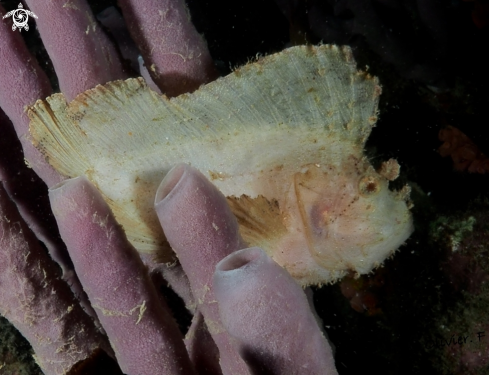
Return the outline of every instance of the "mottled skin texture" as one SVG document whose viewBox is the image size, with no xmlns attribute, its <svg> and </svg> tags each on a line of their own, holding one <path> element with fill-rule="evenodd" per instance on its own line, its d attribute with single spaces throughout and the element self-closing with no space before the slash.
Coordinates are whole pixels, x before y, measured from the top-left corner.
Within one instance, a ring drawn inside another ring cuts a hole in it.
<svg viewBox="0 0 489 375">
<path fill-rule="evenodd" d="M 172 366 L 188 369 L 189 364 L 181 342 L 152 287 L 141 263 L 125 241 L 125 236 L 111 219 L 98 193 L 82 179 L 66 182 L 51 193 L 52 204 L 56 209 L 56 217 L 76 270 L 84 285 L 107 333 L 122 367 L 137 364 L 137 370 L 127 368 L 128 373 L 153 373 L 159 364 L 147 358 L 148 353 L 161 353 L 163 366 L 174 375 Z M 32 203 L 16 208 L 10 199 L 16 197 L 15 176 L 8 167 L 9 161 L 21 158 L 12 147 L 9 155 L 4 148 L 0 149 L 1 182 L 10 188 L 9 194 L 0 188 L 2 227 L 0 254 L 1 259 L 0 300 L 1 311 L 29 339 L 35 350 L 37 359 L 46 374 L 67 373 L 74 364 L 87 358 L 97 347 L 110 353 L 107 342 L 95 325 L 75 302 L 74 296 L 57 276 L 54 265 L 39 246 L 28 225 L 49 248 L 54 248 L 47 237 L 39 234 L 50 229 L 33 215 L 23 215 L 38 212 Z M 37 25 L 55 67 L 63 92 L 70 98 L 90 87 L 124 75 L 113 48 L 98 27 L 84 2 L 75 0 L 58 7 L 59 2 L 43 2 L 29 1 L 38 17 Z M 133 20 L 133 34 L 142 51 L 148 52 L 148 42 L 176 40 L 183 52 L 171 45 L 160 54 L 150 54 L 149 59 L 158 73 L 153 77 L 169 95 L 194 89 L 214 76 L 214 67 L 203 42 L 188 20 L 183 2 L 171 1 L 158 5 L 152 2 L 137 3 L 137 8 L 122 3 L 125 17 Z M 193 291 L 195 299 L 206 304 L 213 302 L 202 295 L 202 286 L 211 285 L 215 264 L 228 253 L 239 248 L 234 219 L 229 217 L 223 197 L 205 179 L 202 184 L 208 188 L 204 199 L 201 191 L 194 190 L 185 195 L 165 198 L 166 204 L 158 206 L 160 221 L 172 222 L 164 208 L 187 204 L 187 211 L 177 214 L 182 225 L 164 228 L 167 236 L 184 247 L 180 249 L 182 258 L 198 259 L 199 244 L 205 245 L 206 263 L 195 274 L 190 274 L 192 289 L 187 295 L 189 302 Z M 27 141 L 27 121 L 23 111 L 25 106 L 52 93 L 47 78 L 8 23 L 0 24 L 0 105 L 14 125 L 27 159 L 47 185 L 51 187 L 62 180 Z M 202 353 L 214 347 L 198 311 L 185 341 L 198 374 L 217 374 L 221 371 L 215 355 L 202 360 Z M 223 369 L 224 373 L 252 373 L 268 367 L 267 363 L 248 362 L 249 369 L 236 354 L 235 342 L 239 342 L 239 331 L 248 327 L 259 334 L 255 319 L 240 316 L 241 310 L 226 319 L 226 327 L 236 333 L 236 341 L 228 339 L 231 365 Z M 273 368 L 284 368 L 281 358 L 291 359 L 288 353 L 280 353 L 273 350 L 261 360 L 273 362 Z M 215 228 L 204 219 L 206 214 L 215 216 L 214 222 L 230 227 L 222 239 L 216 238 Z M 162 17 L 174 28 L 150 27 L 141 15 Z M 36 309 L 43 311 L 31 321 L 25 320 L 32 310 L 32 305 L 21 301 L 37 302 Z M 43 335 L 55 335 L 49 346 L 39 346 L 36 340 Z M 180 79 L 170 80 L 170 87 L 158 81 L 158 77 L 165 76 L 165 71 Z M 160 344 L 134 339 L 148 335 L 158 337 Z M 275 332 L 287 331 L 290 327 L 279 320 L 274 328 Z M 73 271 L 71 261 L 65 259 L 62 268 L 66 275 Z M 65 360 L 68 351 L 53 348 L 76 348 L 76 356 L 70 355 L 70 361 Z M 174 288 L 184 290 L 187 284 L 181 276 L 173 278 L 182 282 Z M 287 304 L 303 303 L 303 296 L 294 296 Z M 335 373 L 331 356 L 325 356 L 331 373 Z M 109 311 L 122 312 L 127 316 L 109 316 L 103 313 Z M 317 350 L 329 353 L 324 339 Z M 32 194 L 46 194 L 42 188 L 33 187 Z M 61 203 L 63 199 L 76 200 L 76 205 Z M 298 317 L 310 323 L 310 313 Z M 280 345 L 276 342 L 275 347 L 284 347 L 283 337 L 279 337 Z M 107 309 L 102 310 L 99 298 L 106 302 Z M 190 173 L 190 179 L 200 180 L 201 176 Z M 270 305 L 280 306 L 280 301 L 269 300 Z M 316 337 L 321 335 L 319 327 L 314 327 Z M 50 230 L 51 238 L 57 238 L 57 232 Z M 122 291 L 119 300 L 113 288 Z M 30 187 L 31 179 L 24 179 L 23 183 Z M 195 213 L 204 214 L 195 222 Z M 101 216 L 109 221 L 92 220 Z M 226 353 L 221 350 L 221 365 Z M 177 53 L 167 59 L 168 51 Z M 213 315 L 219 310 L 214 302 Z M 11 125 L 2 120 L 2 128 Z M 53 363 L 64 364 L 53 369 Z M 46 284 L 58 289 L 45 289 Z M 212 238 L 215 248 L 207 242 Z M 187 270 L 193 273 L 195 264 Z M 220 318 L 211 315 L 212 322 Z M 130 339 L 129 346 L 121 343 Z M 60 313 L 70 310 L 68 316 Z M 160 12 L 163 5 L 168 11 Z M 87 264 L 92 266 L 81 272 Z M 260 350 L 268 350 L 260 345 Z"/>
</svg>

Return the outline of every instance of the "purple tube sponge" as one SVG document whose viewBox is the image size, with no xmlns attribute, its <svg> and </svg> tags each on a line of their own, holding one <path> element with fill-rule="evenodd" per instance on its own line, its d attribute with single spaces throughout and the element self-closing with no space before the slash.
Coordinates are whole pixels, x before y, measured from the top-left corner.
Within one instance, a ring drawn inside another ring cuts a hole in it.
<svg viewBox="0 0 489 375">
<path fill-rule="evenodd" d="M 47 1 L 27 0 L 28 7 L 38 16 L 37 25 L 45 47 L 51 57 L 59 82 L 61 90 L 69 101 L 73 100 L 78 94 L 94 87 L 99 84 L 126 77 L 116 50 L 102 30 L 95 19 L 87 3 L 83 0 L 72 0 L 63 4 L 56 1 Z"/>
<path fill-rule="evenodd" d="M 186 347 L 192 362 L 197 370 L 197 374 L 210 375 L 223 375 L 219 363 L 219 351 L 208 330 L 205 324 L 204 318 L 201 312 L 197 311 L 194 315 L 190 326 L 185 338 Z"/>
<path fill-rule="evenodd" d="M 207 326 L 219 350 L 221 367 L 224 374 L 249 374 L 246 364 L 239 355 L 229 335 L 223 327 L 220 321 L 219 312 L 212 286 L 212 279 L 216 264 L 223 258 L 236 250 L 245 247 L 239 235 L 237 222 L 228 205 L 224 196 L 197 170 L 185 164 L 179 164 L 172 169 L 163 180 L 156 193 L 155 204 L 156 211 L 168 241 L 176 253 L 184 270 L 188 277 L 193 294 L 197 302 L 197 308 L 202 312 Z"/>
<path fill-rule="evenodd" d="M 105 337 L 98 332 L 89 316 L 83 311 L 68 286 L 60 277 L 56 266 L 38 243 L 35 237 L 20 216 L 0 182 L 0 313 L 12 323 L 30 343 L 35 353 L 35 359 L 45 374 L 64 374 L 71 370 L 75 364 L 85 361 L 101 350 L 111 353 L 110 347 Z"/>
<path fill-rule="evenodd" d="M 235 252 L 217 263 L 213 286 L 218 303 L 222 323 L 228 332 L 237 341 L 240 354 L 250 367 L 261 373 L 286 375 L 291 374 L 323 374 L 328 375 L 337 374 L 331 348 L 321 331 L 311 310 L 305 293 L 289 274 L 275 262 L 260 248 L 249 248 Z"/>
<path fill-rule="evenodd" d="M 30 143 L 29 126 L 29 119 L 24 111 L 25 106 L 33 104 L 37 100 L 51 95 L 51 89 L 48 78 L 35 59 L 31 56 L 18 32 L 14 32 L 4 19 L 0 24 L 0 65 L 2 69 L 0 76 L 0 106 L 11 120 L 24 150 L 25 157 L 33 169 L 44 181 L 48 185 L 60 182 L 62 178 L 44 159 L 40 152 Z M 0 18 L 7 13 L 0 5 Z"/>
<path fill-rule="evenodd" d="M 72 271 L 72 264 L 64 245 L 57 234 L 57 226 L 54 217 L 51 212 L 47 192 L 47 187 L 32 170 L 25 165 L 21 144 L 17 138 L 12 125 L 0 109 L 0 179 L 11 200 L 15 203 L 19 212 L 23 219 L 39 240 L 43 242 L 48 249 L 51 256 L 62 268 L 64 276 L 71 286 L 77 284 L 76 277 Z"/>
<path fill-rule="evenodd" d="M 13 124 L 18 140 L 15 139 L 10 129 L 11 125 L 0 113 L 0 130 L 1 134 L 0 147 L 0 177 L 4 182 L 4 186 L 12 200 L 16 203 L 23 218 L 36 235 L 47 247 L 51 256 L 63 268 L 63 276 L 80 299 L 85 300 L 80 285 L 72 269 L 72 265 L 65 248 L 59 239 L 54 218 L 50 212 L 48 200 L 46 196 L 47 190 L 45 184 L 51 186 L 62 181 L 63 177 L 48 164 L 42 154 L 32 145 L 29 130 L 29 120 L 24 110 L 27 105 L 32 105 L 38 99 L 47 97 L 52 93 L 48 78 L 26 47 L 18 31 L 14 33 L 7 23 L 3 19 L 0 23 L 0 64 L 2 68 L 0 74 L 0 106 Z M 32 168 L 44 182 L 40 181 L 28 167 Z M 6 12 L 0 5 L 0 16 Z M 23 154 L 18 145 L 18 141 L 22 144 Z M 87 312 L 90 308 L 85 303 Z"/>
<path fill-rule="evenodd" d="M 120 0 L 118 3 L 122 11 L 132 37 L 139 46 L 148 70 L 157 86 L 168 96 L 174 96 L 193 91 L 203 84 L 211 81 L 218 77 L 213 62 L 204 40 L 198 33 L 191 22 L 184 0 Z"/>
<path fill-rule="evenodd" d="M 206 324 L 219 350 L 221 367 L 224 374 L 268 373 L 273 374 L 336 374 L 332 352 L 311 310 L 305 293 L 288 273 L 257 248 L 235 251 L 246 246 L 239 235 L 237 222 L 228 205 L 224 196 L 197 170 L 183 163 L 174 167 L 163 180 L 156 194 L 155 207 L 166 236 L 177 255 L 184 270 L 189 277 L 190 285 Z"/>
<path fill-rule="evenodd" d="M 169 312 L 160 304 L 157 293 L 137 252 L 128 242 L 122 229 L 116 222 L 110 210 L 100 194 L 84 176 L 65 181 L 49 192 L 52 208 L 58 223 L 61 235 L 68 248 L 78 276 L 103 327 L 106 331 L 122 371 L 128 374 L 151 375 L 158 374 L 185 375 L 194 373 L 179 330 Z"/>
</svg>

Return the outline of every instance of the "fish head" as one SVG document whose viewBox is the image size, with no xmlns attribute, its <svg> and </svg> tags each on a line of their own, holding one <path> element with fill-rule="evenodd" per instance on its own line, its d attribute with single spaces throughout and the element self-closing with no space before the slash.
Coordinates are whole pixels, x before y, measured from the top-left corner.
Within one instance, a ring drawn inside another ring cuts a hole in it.
<svg viewBox="0 0 489 375">
<path fill-rule="evenodd" d="M 301 219 L 293 221 L 302 226 L 301 231 L 304 236 L 310 255 L 321 268 L 329 270 L 334 274 L 343 275 L 349 271 L 359 274 L 367 273 L 380 264 L 402 244 L 413 231 L 412 220 L 407 201 L 407 187 L 400 192 L 394 192 L 389 189 L 389 174 L 375 171 L 368 161 L 355 159 L 336 167 L 316 164 L 308 165 L 295 174 L 289 197 L 296 200 L 296 214 Z"/>
</svg>

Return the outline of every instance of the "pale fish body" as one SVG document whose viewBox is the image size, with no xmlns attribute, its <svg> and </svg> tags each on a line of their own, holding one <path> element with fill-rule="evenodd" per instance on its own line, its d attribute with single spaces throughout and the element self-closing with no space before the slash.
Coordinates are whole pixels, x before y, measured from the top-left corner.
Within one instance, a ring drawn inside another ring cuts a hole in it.
<svg viewBox="0 0 489 375">
<path fill-rule="evenodd" d="M 380 88 L 376 79 L 357 70 L 349 47 L 323 45 L 294 47 L 247 65 L 193 93 L 169 100 L 151 91 L 141 78 L 112 82 L 81 94 L 68 105 L 61 93 L 38 102 L 29 109 L 33 142 L 54 168 L 67 177 L 85 174 L 103 194 L 133 245 L 140 251 L 156 254 L 161 261 L 171 261 L 173 255 L 166 242 L 153 208 L 154 192 L 165 175 L 176 163 L 185 162 L 199 169 L 225 194 L 239 222 L 242 235 L 249 244 L 261 246 L 303 285 L 324 283 L 336 280 L 347 272 L 367 273 L 380 264 L 406 240 L 413 230 L 411 217 L 406 201 L 406 191 L 393 192 L 388 189 L 388 180 L 397 177 L 399 165 L 393 160 L 383 164 L 382 171 L 375 171 L 363 153 L 364 144 L 375 122 Z"/>
</svg>

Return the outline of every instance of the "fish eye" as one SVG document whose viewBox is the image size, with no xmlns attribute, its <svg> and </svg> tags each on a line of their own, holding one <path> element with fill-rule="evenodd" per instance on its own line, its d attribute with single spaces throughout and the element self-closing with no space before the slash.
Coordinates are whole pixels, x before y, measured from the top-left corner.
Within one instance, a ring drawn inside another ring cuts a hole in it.
<svg viewBox="0 0 489 375">
<path fill-rule="evenodd" d="M 376 194 L 380 191 L 381 187 L 379 180 L 374 176 L 368 175 L 363 177 L 362 177 L 359 182 L 359 190 L 360 194 L 364 197 L 368 197 Z"/>
</svg>

